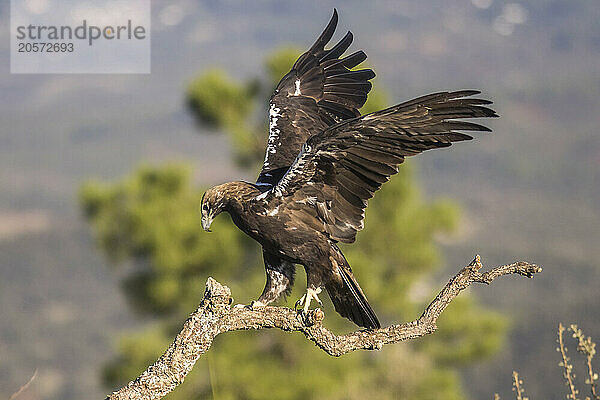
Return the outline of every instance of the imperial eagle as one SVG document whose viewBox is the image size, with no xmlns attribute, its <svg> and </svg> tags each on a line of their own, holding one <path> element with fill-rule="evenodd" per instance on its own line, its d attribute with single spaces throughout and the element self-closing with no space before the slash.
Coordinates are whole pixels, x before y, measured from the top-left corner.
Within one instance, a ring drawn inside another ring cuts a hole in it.
<svg viewBox="0 0 600 400">
<path fill-rule="evenodd" d="M 426 150 L 450 146 L 454 142 L 473 139 L 464 131 L 490 131 L 487 127 L 462 119 L 498 116 L 488 106 L 490 101 L 472 97 L 481 92 L 473 90 L 432 93 L 368 115 L 360 115 L 358 109 L 364 105 L 371 87 L 369 80 L 376 76 L 371 69 L 353 69 L 367 58 L 363 50 L 342 57 L 354 39 L 350 31 L 331 49 L 325 49 L 336 28 L 338 17 L 336 10 L 323 32 L 309 50 L 302 54 L 278 84 L 270 100 L 268 145 L 261 173 L 255 183 L 239 181 L 226 183 L 209 189 L 201 200 L 202 227 L 208 231 L 215 216 L 224 211 L 230 214 L 235 225 L 262 245 L 267 284 L 257 301 L 252 302 L 251 307 L 265 306 L 290 291 L 294 280 L 295 264 L 303 265 L 307 275 L 307 291 L 297 303 L 305 313 L 323 288 L 327 291 L 337 312 L 362 327 L 379 329 L 380 323 L 337 243 L 352 243 L 364 224 L 364 213 L 368 200 L 397 170 L 406 157 L 418 154 Z"/>
</svg>

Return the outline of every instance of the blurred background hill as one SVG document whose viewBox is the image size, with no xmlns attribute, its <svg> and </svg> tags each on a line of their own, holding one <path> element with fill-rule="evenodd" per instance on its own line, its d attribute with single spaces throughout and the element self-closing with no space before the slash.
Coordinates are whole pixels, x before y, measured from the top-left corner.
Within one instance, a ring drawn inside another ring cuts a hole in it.
<svg viewBox="0 0 600 400">
<path fill-rule="evenodd" d="M 592 337 L 600 338 L 600 248 L 600 141 L 597 129 L 600 124 L 600 9 L 596 1 L 541 0 L 524 2 L 485 0 L 437 2 L 382 1 L 378 2 L 202 2 L 190 1 L 153 1 L 152 75 L 9 75 L 8 29 L 0 29 L 0 288 L 0 397 L 7 397 L 39 369 L 30 398 L 73 399 L 100 397 L 107 391 L 100 383 L 100 369 L 115 356 L 117 338 L 151 324 L 152 320 L 133 313 L 119 287 L 124 272 L 109 270 L 110 261 L 99 251 L 77 204 L 78 189 L 89 177 L 111 182 L 127 176 L 141 163 L 156 165 L 172 160 L 192 163 L 192 183 L 207 185 L 240 178 L 252 179 L 256 173 L 231 161 L 231 139 L 198 125 L 185 103 L 185 92 L 195 77 L 216 66 L 238 82 L 267 77 L 263 62 L 273 49 L 289 45 L 305 49 L 325 25 L 335 5 L 340 13 L 339 36 L 348 28 L 356 35 L 353 48 L 365 50 L 378 76 L 374 87 L 384 89 L 392 104 L 432 91 L 480 87 L 502 117 L 489 123 L 495 132 L 446 151 L 427 152 L 413 162 L 426 201 L 446 197 L 461 205 L 462 215 L 457 234 L 438 236 L 444 267 L 422 284 L 433 290 L 478 252 L 488 266 L 524 259 L 543 265 L 545 272 L 533 281 L 496 282 L 489 288 L 472 288 L 479 302 L 509 318 L 508 339 L 492 358 L 461 368 L 463 386 L 472 398 L 490 398 L 494 391 L 510 397 L 510 373 L 518 368 L 532 398 L 562 398 L 564 389 L 559 377 L 554 338 L 558 321 L 577 322 Z M 8 26 L 8 3 L 0 4 L 0 19 Z"/>
</svg>

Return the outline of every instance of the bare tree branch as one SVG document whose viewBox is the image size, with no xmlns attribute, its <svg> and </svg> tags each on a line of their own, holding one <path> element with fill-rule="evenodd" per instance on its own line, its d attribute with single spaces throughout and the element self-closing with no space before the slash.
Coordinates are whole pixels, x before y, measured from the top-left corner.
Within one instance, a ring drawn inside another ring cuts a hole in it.
<svg viewBox="0 0 600 400">
<path fill-rule="evenodd" d="M 473 282 L 489 284 L 496 278 L 503 275 L 516 274 L 532 278 L 534 274 L 543 271 L 537 265 L 524 262 L 518 262 L 508 265 L 500 266 L 484 273 L 479 272 L 483 265 L 477 255 L 474 260 L 449 281 L 418 319 L 414 321 L 375 330 L 361 330 L 345 335 L 336 335 L 321 325 L 325 314 L 319 309 L 311 310 L 306 316 L 290 308 L 269 306 L 253 309 L 247 307 L 231 306 L 232 300 L 230 288 L 222 285 L 212 278 L 208 278 L 204 296 L 198 308 L 186 321 L 182 329 L 173 342 L 161 357 L 136 379 L 121 389 L 107 396 L 107 400 L 148 400 L 161 398 L 178 386 L 193 367 L 198 358 L 209 349 L 215 337 L 221 333 L 239 330 L 277 328 L 286 331 L 299 331 L 324 351 L 333 356 L 339 356 L 359 349 L 378 350 L 387 344 L 399 342 L 420 337 L 433 332 L 437 329 L 436 321 L 443 311 L 458 294 Z"/>
<path fill-rule="evenodd" d="M 21 394 L 25 392 L 35 379 L 37 376 L 38 371 L 37 368 L 36 368 L 33 374 L 29 380 L 24 384 L 14 393 L 10 396 L 9 400 L 14 400 L 18 398 Z"/>
</svg>

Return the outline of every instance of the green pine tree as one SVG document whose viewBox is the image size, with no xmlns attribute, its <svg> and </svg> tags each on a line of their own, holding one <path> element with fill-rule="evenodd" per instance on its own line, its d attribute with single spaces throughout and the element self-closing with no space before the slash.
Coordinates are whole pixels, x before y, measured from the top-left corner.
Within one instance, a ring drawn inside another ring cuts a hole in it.
<svg viewBox="0 0 600 400">
<path fill-rule="evenodd" d="M 190 168 L 183 165 L 141 167 L 129 177 L 117 183 L 87 182 L 80 191 L 81 206 L 101 247 L 114 265 L 124 266 L 122 288 L 135 312 L 151 317 L 154 322 L 144 331 L 126 335 L 118 344 L 118 357 L 105 366 L 103 377 L 108 387 L 114 388 L 135 377 L 161 354 L 200 299 L 208 275 L 230 286 L 237 303 L 248 303 L 259 295 L 265 282 L 260 247 L 240 232 L 224 213 L 214 222 L 212 235 L 201 230 L 198 203 L 205 188 L 192 184 Z M 439 332 L 412 343 L 389 346 L 378 352 L 358 352 L 338 358 L 329 357 L 298 334 L 288 334 L 278 331 L 240 332 L 219 336 L 208 354 L 199 360 L 186 382 L 166 398 L 173 399 L 311 399 L 399 399 L 463 399 L 464 395 L 455 367 L 476 361 L 492 354 L 502 343 L 506 326 L 503 318 L 478 306 L 472 298 L 462 294 L 441 317 Z M 459 213 L 457 206 L 447 201 L 425 203 L 414 179 L 412 167 L 407 164 L 377 194 L 367 210 L 366 229 L 359 233 L 357 243 L 343 248 L 356 275 L 383 323 L 399 322 L 416 318 L 435 293 L 429 289 L 424 295 L 417 290 L 439 263 L 439 254 L 433 238 L 437 233 L 451 232 L 457 224 Z M 272 54 L 266 61 L 267 83 L 256 79 L 240 84 L 220 70 L 206 72 L 190 84 L 186 95 L 190 109 L 201 125 L 215 128 L 230 138 L 233 160 L 240 167 L 257 173 L 264 153 L 267 125 L 264 119 L 257 123 L 257 115 L 266 116 L 267 99 L 279 78 L 285 74 L 299 53 L 296 49 L 283 49 Z M 354 330 L 354 326 L 334 312 L 331 303 L 325 302 L 326 325 L 338 332 Z M 362 112 L 383 108 L 388 101 L 381 91 L 373 90 Z M 305 289 L 304 272 L 300 267 L 294 291 L 284 304 L 292 305 Z"/>
</svg>

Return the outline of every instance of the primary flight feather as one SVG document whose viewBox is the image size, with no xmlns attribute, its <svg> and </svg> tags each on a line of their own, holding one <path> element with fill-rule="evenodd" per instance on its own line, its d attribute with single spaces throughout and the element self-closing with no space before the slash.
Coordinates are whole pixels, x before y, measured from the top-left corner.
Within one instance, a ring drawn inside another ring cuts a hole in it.
<svg viewBox="0 0 600 400">
<path fill-rule="evenodd" d="M 349 263 L 335 243 L 352 243 L 364 224 L 364 211 L 370 198 L 394 174 L 406 157 L 431 149 L 449 146 L 454 142 L 473 139 L 463 131 L 490 131 L 487 127 L 461 119 L 498 116 L 488 106 L 490 101 L 471 97 L 481 92 L 472 90 L 434 93 L 379 111 L 361 116 L 358 109 L 364 105 L 371 87 L 369 80 L 376 76 L 371 69 L 351 70 L 367 58 L 362 50 L 341 58 L 354 39 L 349 31 L 332 49 L 324 50 L 336 28 L 338 18 L 336 10 L 324 31 L 310 49 L 299 57 L 288 74 L 282 78 L 270 100 L 269 137 L 263 167 L 256 183 L 230 182 L 208 189 L 201 201 L 202 225 L 207 232 L 215 216 L 226 210 L 239 228 L 262 245 L 267 278 L 264 291 L 252 307 L 264 306 L 289 293 L 293 284 L 296 264 L 303 265 L 307 275 L 307 292 L 297 303 L 306 313 L 312 299 L 320 302 L 317 295 L 325 288 L 338 313 L 362 327 L 380 328 L 378 319 L 353 275 Z"/>
</svg>

